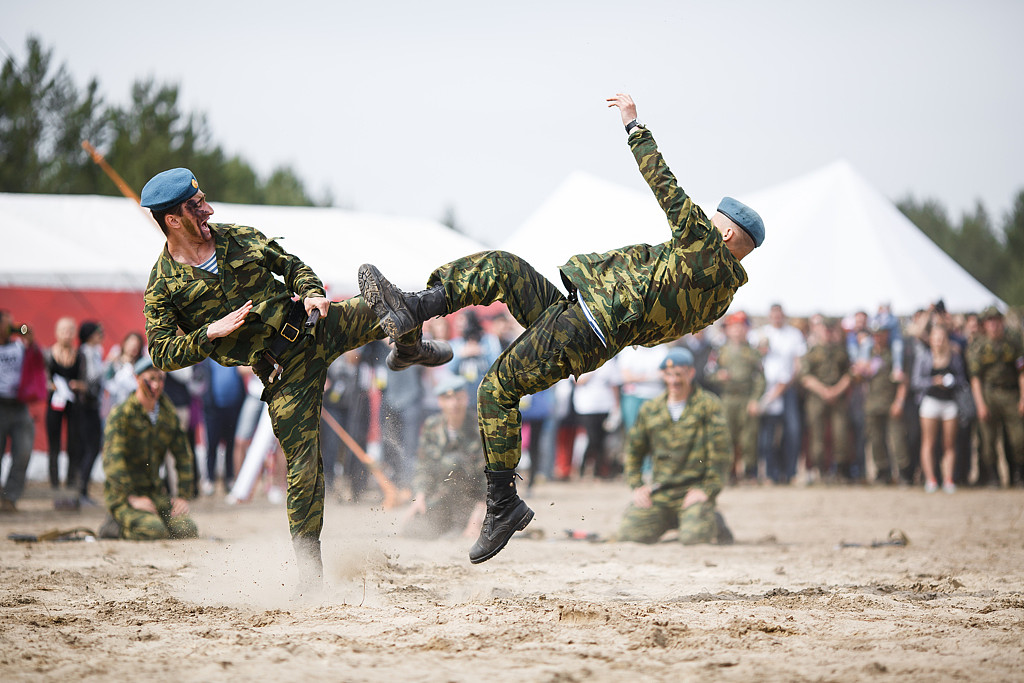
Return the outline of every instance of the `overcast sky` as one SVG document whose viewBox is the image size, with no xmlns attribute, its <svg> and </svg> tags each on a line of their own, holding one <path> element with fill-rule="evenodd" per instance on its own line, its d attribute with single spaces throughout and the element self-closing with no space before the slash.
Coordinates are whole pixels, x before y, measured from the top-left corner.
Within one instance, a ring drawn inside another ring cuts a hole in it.
<svg viewBox="0 0 1024 683">
<path fill-rule="evenodd" d="M 439 219 L 450 204 L 469 233 L 494 245 L 519 226 L 572 171 L 581 170 L 639 190 L 644 186 L 627 147 L 617 112 L 605 109 L 605 96 L 629 91 L 682 185 L 702 204 L 714 206 L 722 195 L 751 193 L 846 157 L 869 182 L 894 200 L 911 194 L 941 200 L 956 218 L 980 199 L 999 223 L 1014 194 L 1024 187 L 1024 90 L 1022 86 L 1024 1 L 860 0 L 856 2 L 728 0 L 703 2 L 626 0 L 485 2 L 477 1 L 263 2 L 146 3 L 105 0 L 0 3 L 0 39 L 20 62 L 28 35 L 37 35 L 80 85 L 96 76 L 108 102 L 126 102 L 134 79 L 149 77 L 179 84 L 185 110 L 206 112 L 216 142 L 248 159 L 263 175 L 279 164 L 291 164 L 316 197 L 328 187 L 338 204 L 368 211 Z"/>
</svg>

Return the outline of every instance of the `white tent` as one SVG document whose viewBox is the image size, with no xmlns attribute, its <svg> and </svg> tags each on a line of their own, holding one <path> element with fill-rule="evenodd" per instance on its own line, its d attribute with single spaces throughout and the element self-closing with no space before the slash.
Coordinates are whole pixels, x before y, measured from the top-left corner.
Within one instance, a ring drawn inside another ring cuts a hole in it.
<svg viewBox="0 0 1024 683">
<path fill-rule="evenodd" d="M 889 200 L 867 182 L 849 163 L 842 159 L 809 174 L 759 192 L 737 197 L 759 211 L 767 227 L 765 246 L 743 260 L 751 282 L 738 291 L 732 308 L 764 313 L 773 302 L 781 302 L 789 314 L 806 315 L 819 312 L 841 316 L 858 310 L 875 311 L 880 303 L 889 302 L 896 314 L 906 314 L 941 299 L 950 311 L 978 310 L 999 300 L 916 227 Z"/>
<path fill-rule="evenodd" d="M 0 193 L 0 223 L 3 227 L 5 244 L 0 253 L 0 287 L 31 287 L 143 291 L 151 269 L 165 240 L 146 210 L 127 199 L 113 197 Z M 214 221 L 252 225 L 270 237 L 281 237 L 282 247 L 303 259 L 323 280 L 335 297 L 358 293 L 356 273 L 360 263 L 375 262 L 400 288 L 422 289 L 432 268 L 449 260 L 481 249 L 483 245 L 434 221 L 370 214 L 333 208 L 255 206 L 214 203 Z"/>
<path fill-rule="evenodd" d="M 841 316 L 861 309 L 873 312 L 882 303 L 890 303 L 897 314 L 906 314 L 941 298 L 954 311 L 977 310 L 999 300 L 932 242 L 845 161 L 838 161 L 810 174 L 760 192 L 737 197 L 759 211 L 766 224 L 766 243 L 743 261 L 751 280 L 737 294 L 731 309 L 764 315 L 772 303 L 780 302 L 791 315 L 805 316 L 818 312 Z M 652 193 L 623 188 L 577 171 L 501 246 L 527 259 L 553 282 L 560 284 L 558 269 L 574 253 L 606 250 L 634 243 L 657 244 L 670 238 L 666 220 Z M 716 204 L 704 204 L 705 212 L 712 213 Z"/>
</svg>

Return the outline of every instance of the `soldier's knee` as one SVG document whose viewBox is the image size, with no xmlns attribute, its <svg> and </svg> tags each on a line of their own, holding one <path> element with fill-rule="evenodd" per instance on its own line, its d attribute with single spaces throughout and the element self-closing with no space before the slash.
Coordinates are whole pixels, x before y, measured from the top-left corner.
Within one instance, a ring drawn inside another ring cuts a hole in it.
<svg viewBox="0 0 1024 683">
<path fill-rule="evenodd" d="M 168 534 L 170 538 L 178 539 L 195 538 L 198 536 L 198 528 L 194 521 L 188 516 L 171 517 L 167 525 Z"/>
<path fill-rule="evenodd" d="M 158 518 L 151 520 L 141 520 L 130 525 L 122 527 L 122 537 L 128 540 L 149 541 L 166 539 L 170 537 L 170 532 Z"/>
</svg>

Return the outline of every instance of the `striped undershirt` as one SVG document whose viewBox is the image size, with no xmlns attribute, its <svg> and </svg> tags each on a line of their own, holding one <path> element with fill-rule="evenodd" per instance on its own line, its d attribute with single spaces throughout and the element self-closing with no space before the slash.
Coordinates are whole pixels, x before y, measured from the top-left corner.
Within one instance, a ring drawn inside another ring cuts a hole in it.
<svg viewBox="0 0 1024 683">
<path fill-rule="evenodd" d="M 608 345 L 605 337 L 592 313 L 586 304 L 583 298 L 578 296 L 577 299 L 584 314 L 589 324 L 600 340 L 603 346 L 607 347 Z"/>
<path fill-rule="evenodd" d="M 218 269 L 216 257 L 216 253 L 214 253 L 208 260 L 198 266 L 199 268 L 209 272 L 213 274 L 218 274 Z"/>
</svg>

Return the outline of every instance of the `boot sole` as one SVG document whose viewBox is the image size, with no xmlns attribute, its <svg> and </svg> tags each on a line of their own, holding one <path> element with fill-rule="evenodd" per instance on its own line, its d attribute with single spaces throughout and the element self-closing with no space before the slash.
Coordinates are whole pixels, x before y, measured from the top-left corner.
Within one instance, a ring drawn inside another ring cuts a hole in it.
<svg viewBox="0 0 1024 683">
<path fill-rule="evenodd" d="M 386 289 L 395 289 L 393 285 L 384 277 L 376 267 L 370 264 L 362 264 L 358 270 L 358 282 L 361 293 L 364 299 L 378 318 L 382 329 L 394 342 L 403 334 L 409 330 L 400 330 L 395 320 L 397 316 L 397 310 L 389 304 L 385 295 Z"/>
<path fill-rule="evenodd" d="M 471 564 L 478 564 L 486 561 L 490 559 L 500 552 L 507 544 L 513 536 L 515 532 L 524 530 L 530 523 L 534 517 L 534 512 L 527 507 L 527 514 L 525 514 L 519 524 L 513 527 L 511 532 L 506 536 L 498 546 L 486 555 L 476 558 L 470 558 Z"/>
</svg>

